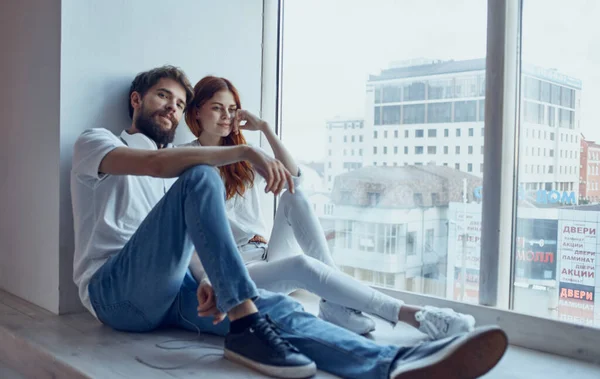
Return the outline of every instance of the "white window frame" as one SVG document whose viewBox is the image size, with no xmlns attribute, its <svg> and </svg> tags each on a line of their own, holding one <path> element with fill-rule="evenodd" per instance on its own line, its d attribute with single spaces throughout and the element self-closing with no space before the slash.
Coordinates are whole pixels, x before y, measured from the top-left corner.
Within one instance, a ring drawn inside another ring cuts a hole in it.
<svg viewBox="0 0 600 379">
<path fill-rule="evenodd" d="M 404 291 L 379 288 L 382 292 L 411 304 L 450 307 L 458 311 L 474 315 L 479 325 L 496 324 L 503 328 L 508 335 L 511 344 L 585 361 L 598 363 L 600 358 L 600 328 L 578 325 L 519 313 L 512 310 L 513 272 L 511 259 L 515 241 L 516 200 L 519 160 L 519 112 L 522 0 L 488 0 L 485 117 L 484 146 L 484 184 L 487 193 L 483 200 L 483 214 L 487 215 L 482 220 L 481 251 L 486 251 L 481 257 L 480 306 Z M 283 42 L 283 12 L 285 0 L 263 0 L 263 47 L 261 116 L 273 126 L 281 139 L 281 105 Z M 261 146 L 268 149 L 268 142 L 261 136 Z M 490 141 L 504 141 L 500 145 Z M 276 205 L 274 201 L 272 211 L 273 216 Z"/>
</svg>

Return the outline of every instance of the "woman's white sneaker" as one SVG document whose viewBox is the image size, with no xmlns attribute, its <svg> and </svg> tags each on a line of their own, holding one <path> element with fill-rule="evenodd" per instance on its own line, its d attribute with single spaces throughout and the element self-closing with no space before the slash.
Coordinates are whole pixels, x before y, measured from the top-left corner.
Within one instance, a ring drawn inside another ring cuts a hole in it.
<svg viewBox="0 0 600 379">
<path fill-rule="evenodd" d="M 436 340 L 469 332 L 473 330 L 475 325 L 475 321 L 474 316 L 458 313 L 449 308 L 439 308 L 427 306 L 415 314 L 415 319 L 420 323 L 419 330 L 428 335 L 431 339 Z"/>
<path fill-rule="evenodd" d="M 324 320 L 361 335 L 367 334 L 375 330 L 375 322 L 369 317 L 358 311 L 339 305 L 329 302 L 325 300 L 321 300 L 319 308 L 320 308 L 318 317 Z"/>
</svg>

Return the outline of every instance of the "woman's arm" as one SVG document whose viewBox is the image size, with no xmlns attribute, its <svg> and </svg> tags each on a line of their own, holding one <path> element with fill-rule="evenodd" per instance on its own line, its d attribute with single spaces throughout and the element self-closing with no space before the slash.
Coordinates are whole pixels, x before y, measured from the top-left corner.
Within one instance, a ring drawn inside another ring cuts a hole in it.
<svg viewBox="0 0 600 379">
<path fill-rule="evenodd" d="M 234 132 L 237 133 L 238 129 L 247 130 L 260 131 L 264 133 L 273 151 L 275 158 L 282 163 L 292 176 L 298 176 L 299 174 L 298 166 L 292 156 L 267 122 L 259 118 L 246 110 L 237 110 Z M 240 125 L 240 121 L 245 121 L 245 125 Z"/>
<path fill-rule="evenodd" d="M 266 121 L 262 121 L 263 124 L 261 130 L 266 137 L 273 151 L 275 158 L 283 163 L 283 164 L 293 176 L 299 176 L 299 170 L 297 165 L 295 161 L 287 149 L 284 145 L 281 140 L 275 133 L 271 127 L 270 127 Z"/>
</svg>

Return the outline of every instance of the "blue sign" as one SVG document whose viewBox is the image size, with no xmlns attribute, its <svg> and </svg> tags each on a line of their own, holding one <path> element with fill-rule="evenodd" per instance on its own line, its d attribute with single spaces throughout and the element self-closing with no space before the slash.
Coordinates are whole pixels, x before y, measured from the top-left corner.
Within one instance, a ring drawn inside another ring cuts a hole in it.
<svg viewBox="0 0 600 379">
<path fill-rule="evenodd" d="M 562 192 L 554 190 L 548 191 L 542 189 L 535 191 L 535 204 L 552 204 L 573 205 L 577 205 L 577 197 L 574 191 L 568 192 L 566 191 Z M 479 186 L 473 189 L 473 196 L 478 200 L 482 199 L 483 195 L 483 186 Z M 518 190 L 518 200 L 526 200 L 526 192 L 522 186 L 523 185 L 519 185 Z"/>
</svg>

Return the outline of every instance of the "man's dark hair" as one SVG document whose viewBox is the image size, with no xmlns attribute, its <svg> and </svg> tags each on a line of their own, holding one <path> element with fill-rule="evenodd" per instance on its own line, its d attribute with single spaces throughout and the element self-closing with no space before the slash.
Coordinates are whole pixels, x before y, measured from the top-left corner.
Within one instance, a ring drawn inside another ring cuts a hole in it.
<svg viewBox="0 0 600 379">
<path fill-rule="evenodd" d="M 192 100 L 194 92 L 189 80 L 184 72 L 176 66 L 166 65 L 145 72 L 139 73 L 132 82 L 130 87 L 128 99 L 129 115 L 132 120 L 133 118 L 133 108 L 131 104 L 131 94 L 135 91 L 139 93 L 143 97 L 151 87 L 153 87 L 160 79 L 167 78 L 174 80 L 183 86 L 186 92 L 186 104 L 189 104 Z"/>
</svg>

